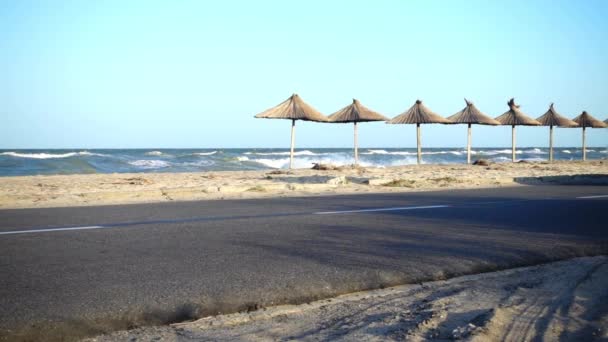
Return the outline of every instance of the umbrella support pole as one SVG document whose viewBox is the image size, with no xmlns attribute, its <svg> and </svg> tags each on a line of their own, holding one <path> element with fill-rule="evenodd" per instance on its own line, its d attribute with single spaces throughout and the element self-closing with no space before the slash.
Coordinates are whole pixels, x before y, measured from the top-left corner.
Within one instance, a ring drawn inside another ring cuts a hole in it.
<svg viewBox="0 0 608 342">
<path fill-rule="evenodd" d="M 549 149 L 550 149 L 549 154 L 549 161 L 552 162 L 553 162 L 553 127 L 551 124 L 550 128 L 550 132 Z"/>
<path fill-rule="evenodd" d="M 355 163 L 354 161 L 355 166 L 358 165 L 358 137 L 357 126 L 357 122 L 354 122 L 354 157 Z"/>
<path fill-rule="evenodd" d="M 294 150 L 295 136 L 295 120 L 292 120 L 291 135 L 291 139 L 290 156 L 289 169 L 292 169 L 293 165 Z"/>
<path fill-rule="evenodd" d="M 417 164 L 420 165 L 421 163 L 421 130 L 420 123 L 417 123 Z"/>
<path fill-rule="evenodd" d="M 585 126 L 583 126 L 582 131 L 582 160 L 585 161 L 586 161 L 586 131 Z"/>
<path fill-rule="evenodd" d="M 467 164 L 471 164 L 471 130 L 472 130 L 471 126 L 472 126 L 470 122 L 468 125 L 468 130 L 467 149 Z"/>
<path fill-rule="evenodd" d="M 515 162 L 516 152 L 516 132 L 515 125 L 512 125 L 512 162 Z"/>
</svg>

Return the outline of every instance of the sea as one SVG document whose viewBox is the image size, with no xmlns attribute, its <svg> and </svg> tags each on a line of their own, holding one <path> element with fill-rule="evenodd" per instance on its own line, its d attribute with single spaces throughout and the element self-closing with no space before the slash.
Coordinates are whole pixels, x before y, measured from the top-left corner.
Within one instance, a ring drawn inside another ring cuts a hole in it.
<svg viewBox="0 0 608 342">
<path fill-rule="evenodd" d="M 194 149 L 100 149 L 0 150 L 0 176 L 75 174 L 105 173 L 162 172 L 232 171 L 239 170 L 259 170 L 287 168 L 289 164 L 289 149 L 250 148 L 234 149 Z M 367 167 L 385 167 L 416 164 L 416 148 L 359 148 L 359 165 Z M 328 163 L 336 165 L 346 165 L 354 163 L 353 148 L 307 148 L 295 150 L 294 168 L 310 168 L 316 163 Z M 434 164 L 466 164 L 466 151 L 462 148 L 423 148 L 423 163 Z M 511 147 L 501 147 L 499 148 L 480 148 L 472 150 L 472 159 L 485 159 L 495 162 L 511 162 Z M 534 147 L 524 147 L 516 149 L 516 159 L 528 161 L 542 161 L 548 159 L 548 148 Z M 573 147 L 567 148 L 554 148 L 554 159 L 559 160 L 580 160 L 582 156 L 582 149 Z M 587 159 L 608 159 L 608 147 L 587 149 Z"/>
</svg>

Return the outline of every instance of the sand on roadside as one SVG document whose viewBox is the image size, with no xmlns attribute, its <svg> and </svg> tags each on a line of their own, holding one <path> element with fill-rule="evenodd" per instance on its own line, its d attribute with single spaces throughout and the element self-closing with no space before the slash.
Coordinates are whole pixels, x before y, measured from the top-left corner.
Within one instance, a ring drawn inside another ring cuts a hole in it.
<svg viewBox="0 0 608 342">
<path fill-rule="evenodd" d="M 326 170 L 299 169 L 295 170 L 231 171 L 188 173 L 83 174 L 71 175 L 0 177 L 0 209 L 123 204 L 188 200 L 251 198 L 376 192 L 414 191 L 444 189 L 493 187 L 548 183 L 559 184 L 608 184 L 608 161 L 599 160 L 586 162 L 554 162 L 500 163 L 481 166 L 477 165 L 415 165 L 380 168 L 356 168 L 348 167 Z"/>
<path fill-rule="evenodd" d="M 216 341 L 337 340 L 385 341 L 398 340 L 426 341 L 460 339 L 476 341 L 502 340 L 513 341 L 544 340 L 567 340 L 578 341 L 605 340 L 608 336 L 608 256 L 578 258 L 541 265 L 459 277 L 451 279 L 350 294 L 300 305 L 286 305 L 259 309 L 255 311 L 208 317 L 195 321 L 160 327 L 149 327 L 117 332 L 88 339 L 88 342 L 157 340 L 168 341 L 191 341 L 212 340 Z"/>
</svg>

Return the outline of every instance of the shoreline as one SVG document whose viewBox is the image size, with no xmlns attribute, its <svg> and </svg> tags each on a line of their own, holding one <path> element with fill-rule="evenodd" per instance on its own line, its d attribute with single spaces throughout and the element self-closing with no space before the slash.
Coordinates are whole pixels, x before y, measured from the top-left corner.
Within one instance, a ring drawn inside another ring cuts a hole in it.
<svg viewBox="0 0 608 342">
<path fill-rule="evenodd" d="M 601 160 L 583 162 L 575 161 L 560 162 L 492 163 L 488 165 L 414 165 L 377 168 L 330 167 L 325 170 L 306 169 L 250 171 L 224 171 L 181 173 L 149 173 L 53 175 L 0 177 L 0 209 L 16 209 L 129 204 L 180 201 L 315 196 L 343 194 L 399 192 L 450 189 L 492 188 L 497 187 L 540 184 L 608 184 L 608 162 Z"/>
</svg>

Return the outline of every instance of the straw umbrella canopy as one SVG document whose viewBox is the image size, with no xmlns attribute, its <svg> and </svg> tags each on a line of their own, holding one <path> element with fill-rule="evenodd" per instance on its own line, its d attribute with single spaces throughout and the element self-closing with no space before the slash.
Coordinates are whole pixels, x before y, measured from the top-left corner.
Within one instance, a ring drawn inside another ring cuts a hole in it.
<svg viewBox="0 0 608 342">
<path fill-rule="evenodd" d="M 382 115 L 362 105 L 357 99 L 353 99 L 353 103 L 345 107 L 332 114 L 328 118 L 331 123 L 354 123 L 354 149 L 355 165 L 358 165 L 358 145 L 357 122 L 388 121 L 389 119 Z"/>
<path fill-rule="evenodd" d="M 427 107 L 423 105 L 421 100 L 416 100 L 416 103 L 406 111 L 387 122 L 389 124 L 416 124 L 417 130 L 417 163 L 421 164 L 421 138 L 420 125 L 423 124 L 435 124 L 433 123 L 448 124 L 452 123 L 447 119 L 442 117 L 432 111 Z"/>
<path fill-rule="evenodd" d="M 291 136 L 290 161 L 289 166 L 290 170 L 293 165 L 294 146 L 295 138 L 295 121 L 298 120 L 320 122 L 325 122 L 329 121 L 326 117 L 311 106 L 303 101 L 297 94 L 294 94 L 278 105 L 256 115 L 255 118 L 280 119 L 287 119 L 292 121 Z"/>
<path fill-rule="evenodd" d="M 512 125 L 512 161 L 515 162 L 516 146 L 516 135 L 515 126 L 538 126 L 541 124 L 539 122 L 523 113 L 519 108 L 520 106 L 515 104 L 513 97 L 508 102 L 509 110 L 496 118 L 495 119 L 500 122 L 501 125 Z"/>
<path fill-rule="evenodd" d="M 471 128 L 472 124 L 491 125 L 500 125 L 500 122 L 497 121 L 481 112 L 473 103 L 469 101 L 465 97 L 466 106 L 465 108 L 451 116 L 446 118 L 456 124 L 468 124 L 467 154 L 467 163 L 470 164 L 471 162 Z"/>
<path fill-rule="evenodd" d="M 580 115 L 572 120 L 577 123 L 582 129 L 582 141 L 583 157 L 583 161 L 587 160 L 586 159 L 586 127 L 597 128 L 606 128 L 607 124 L 595 118 L 585 111 L 583 111 Z"/>
<path fill-rule="evenodd" d="M 536 119 L 541 125 L 550 127 L 549 142 L 549 149 L 550 147 L 549 156 L 549 161 L 552 162 L 553 160 L 553 126 L 562 127 L 578 127 L 577 123 L 559 114 L 555 109 L 552 102 L 547 112 L 538 118 Z"/>
</svg>

